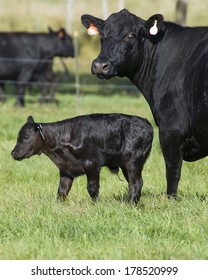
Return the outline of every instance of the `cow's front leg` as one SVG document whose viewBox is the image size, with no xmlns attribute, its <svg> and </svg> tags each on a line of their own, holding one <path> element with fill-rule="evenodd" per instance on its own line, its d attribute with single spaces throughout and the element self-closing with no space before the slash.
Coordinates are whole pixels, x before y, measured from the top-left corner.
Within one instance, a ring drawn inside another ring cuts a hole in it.
<svg viewBox="0 0 208 280">
<path fill-rule="evenodd" d="M 160 141 L 163 154 L 165 162 L 166 168 L 167 190 L 167 194 L 169 198 L 172 197 L 176 198 L 177 194 L 178 186 L 181 174 L 181 170 L 183 158 L 182 153 L 182 148 L 181 150 L 182 145 L 181 138 L 177 135 L 180 135 L 175 133 L 165 132 L 165 133 L 160 131 Z"/>
<path fill-rule="evenodd" d="M 23 66 L 17 78 L 16 95 L 17 93 L 16 101 L 15 105 L 18 106 L 22 107 L 25 105 L 24 98 L 25 89 L 28 84 L 28 83 L 31 79 L 34 69 L 31 64 L 31 63 L 28 64 Z"/>
<path fill-rule="evenodd" d="M 64 201 L 66 198 L 71 188 L 73 182 L 73 178 L 71 178 L 65 173 L 64 172 L 60 172 L 60 179 L 58 191 L 57 199 L 60 200 Z"/>
</svg>

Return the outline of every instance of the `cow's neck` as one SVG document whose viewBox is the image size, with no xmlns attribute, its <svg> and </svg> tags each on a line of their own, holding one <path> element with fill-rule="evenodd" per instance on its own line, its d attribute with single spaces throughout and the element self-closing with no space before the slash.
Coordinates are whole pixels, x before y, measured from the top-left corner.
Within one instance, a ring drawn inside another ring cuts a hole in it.
<svg viewBox="0 0 208 280">
<path fill-rule="evenodd" d="M 41 152 L 51 159 L 52 162 L 59 168 L 60 168 L 62 161 L 63 156 L 64 156 L 60 142 L 61 128 L 60 126 L 55 123 L 50 123 L 52 124 L 42 124 L 42 132 L 44 136 L 45 139 L 42 139 L 43 143 L 42 150 Z"/>
<path fill-rule="evenodd" d="M 130 78 L 130 79 L 143 94 L 150 105 L 152 101 L 153 96 L 157 91 L 161 93 L 159 89 L 161 85 L 166 80 L 167 74 L 170 78 L 171 73 L 174 73 L 171 68 L 177 63 L 181 63 L 181 59 L 183 52 L 180 55 L 181 49 L 184 49 L 184 53 L 186 53 L 187 44 L 182 40 L 182 42 L 180 39 L 181 35 L 182 37 L 181 32 L 185 29 L 182 27 L 174 24 L 166 23 L 166 31 L 162 39 L 156 43 L 150 42 L 149 38 L 143 41 L 143 52 L 142 54 L 143 60 L 139 66 L 139 61 L 137 69 Z M 178 41 L 176 36 L 178 36 L 180 41 L 180 45 L 177 44 Z M 175 39 L 173 41 L 173 33 Z M 175 76 L 174 75 L 172 78 L 173 80 Z"/>
<path fill-rule="evenodd" d="M 138 88 L 141 93 L 142 93 L 149 104 L 151 103 L 151 95 L 154 81 L 154 77 L 151 73 L 151 75 L 148 74 L 152 72 L 150 71 L 147 66 L 147 69 L 140 71 L 138 70 L 133 76 L 129 78 L 134 85 Z"/>
<path fill-rule="evenodd" d="M 156 112 L 154 100 L 155 98 L 155 90 L 157 75 L 157 53 L 158 51 L 155 46 L 150 46 L 148 47 L 150 48 L 146 47 L 146 52 L 144 55 L 144 59 L 142 65 L 138 67 L 137 71 L 135 71 L 132 75 L 128 77 L 130 80 L 139 90 L 142 93 L 149 105 L 156 123 L 157 125 L 158 123 L 157 116 L 157 112 Z"/>
<path fill-rule="evenodd" d="M 46 40 L 41 40 L 41 37 L 40 40 L 39 44 L 41 47 L 41 53 L 44 59 L 45 58 L 52 58 L 57 55 L 57 49 L 56 45 L 57 39 L 57 35 L 55 34 L 45 34 L 43 35 L 45 39 Z"/>
<path fill-rule="evenodd" d="M 142 55 L 144 56 L 143 60 L 136 70 L 132 73 L 128 77 L 133 84 L 139 89 L 146 99 L 149 104 L 150 102 L 150 98 L 151 98 L 150 94 L 154 81 L 154 76 L 155 72 L 154 69 L 155 65 L 153 64 L 154 58 L 154 53 L 156 53 L 151 51 L 153 50 L 145 48 L 147 49 L 145 53 Z"/>
</svg>

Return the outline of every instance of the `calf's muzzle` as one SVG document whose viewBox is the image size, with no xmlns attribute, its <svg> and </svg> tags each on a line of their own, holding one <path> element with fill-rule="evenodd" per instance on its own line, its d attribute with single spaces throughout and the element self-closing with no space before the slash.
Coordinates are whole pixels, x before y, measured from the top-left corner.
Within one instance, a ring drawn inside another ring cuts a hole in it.
<svg viewBox="0 0 208 280">
<path fill-rule="evenodd" d="M 11 154 L 14 159 L 19 161 L 23 159 L 24 157 L 19 155 L 19 154 L 15 149 L 14 147 L 14 149 L 11 153 Z"/>
</svg>

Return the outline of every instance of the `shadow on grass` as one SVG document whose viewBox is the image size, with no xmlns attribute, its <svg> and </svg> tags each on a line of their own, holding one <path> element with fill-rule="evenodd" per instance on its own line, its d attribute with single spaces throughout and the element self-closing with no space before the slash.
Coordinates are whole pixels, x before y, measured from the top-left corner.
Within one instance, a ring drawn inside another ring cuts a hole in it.
<svg viewBox="0 0 208 280">
<path fill-rule="evenodd" d="M 144 204 L 143 199 L 143 198 L 147 199 L 146 198 L 153 200 L 163 200 L 172 202 L 177 203 L 183 202 L 185 200 L 197 200 L 204 203 L 208 201 L 208 195 L 204 194 L 200 194 L 197 192 L 194 194 L 189 194 L 179 193 L 177 197 L 178 198 L 168 198 L 167 194 L 163 192 L 159 193 L 153 193 L 149 191 L 143 191 L 140 200 L 137 205 L 134 205 L 135 206 L 141 208 L 145 208 L 146 205 Z M 118 202 L 124 203 L 129 205 L 133 205 L 133 204 L 130 204 L 128 198 L 128 194 L 126 193 L 124 194 L 113 195 L 113 199 Z"/>
</svg>

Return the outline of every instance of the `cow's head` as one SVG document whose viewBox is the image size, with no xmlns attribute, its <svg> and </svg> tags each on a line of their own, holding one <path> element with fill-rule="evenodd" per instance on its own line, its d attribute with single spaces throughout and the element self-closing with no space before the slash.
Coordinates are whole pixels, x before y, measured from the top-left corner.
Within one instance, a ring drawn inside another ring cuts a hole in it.
<svg viewBox="0 0 208 280">
<path fill-rule="evenodd" d="M 16 145 L 11 153 L 12 157 L 16 160 L 22 160 L 26 158 L 28 158 L 36 154 L 40 154 L 42 153 L 43 145 L 44 140 L 45 142 L 45 137 L 42 130 L 42 126 L 39 124 L 34 122 L 33 116 L 29 116 L 26 123 L 23 125 L 18 134 L 17 141 Z"/>
<path fill-rule="evenodd" d="M 94 35 L 99 34 L 101 43 L 101 51 L 98 57 L 92 63 L 92 73 L 97 75 L 100 78 L 107 79 L 116 76 L 122 77 L 131 75 L 131 72 L 135 72 L 136 69 L 141 66 L 143 61 L 144 41 L 145 39 L 154 44 L 160 39 L 163 32 L 163 16 L 158 14 L 151 17 L 146 21 L 132 14 L 125 9 L 117 13 L 112 14 L 109 18 L 105 20 L 89 15 L 83 15 L 81 18 L 82 23 L 88 30 L 88 35 Z"/>
<path fill-rule="evenodd" d="M 54 31 L 49 27 L 48 26 L 49 32 L 49 33 L 55 35 L 57 39 L 57 45 L 53 47 L 57 48 L 56 49 L 57 56 L 62 57 L 74 57 L 74 48 L 72 38 L 65 30 L 64 28 L 60 28 L 60 30 L 56 32 Z"/>
</svg>

